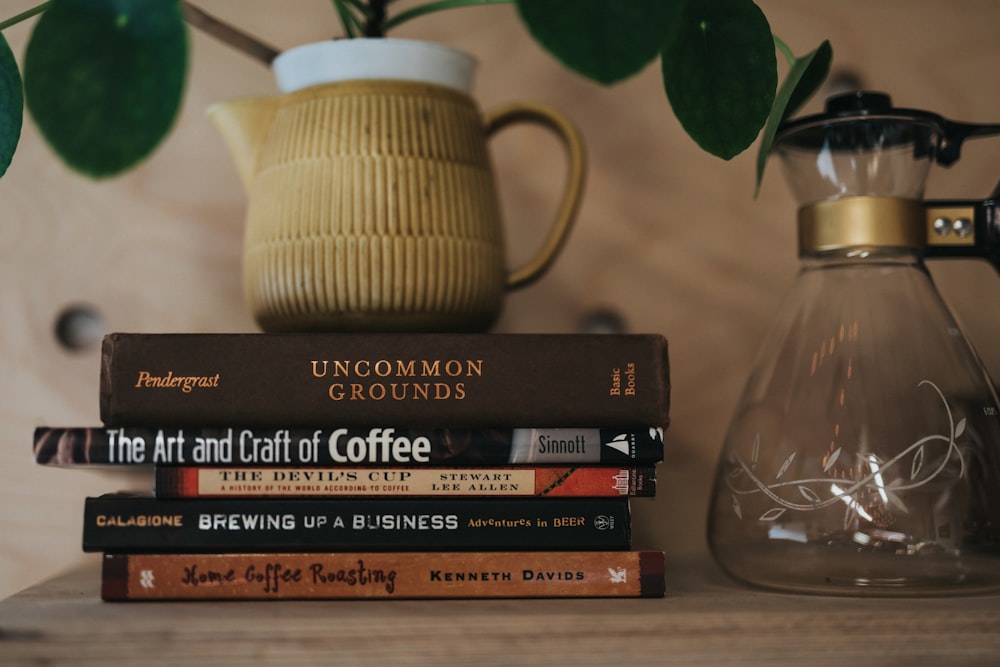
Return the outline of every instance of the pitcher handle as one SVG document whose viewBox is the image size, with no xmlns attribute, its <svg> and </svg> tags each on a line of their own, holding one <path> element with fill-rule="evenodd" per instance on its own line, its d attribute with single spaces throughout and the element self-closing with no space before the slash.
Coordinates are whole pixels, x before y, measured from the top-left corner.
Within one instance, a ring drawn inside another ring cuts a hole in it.
<svg viewBox="0 0 1000 667">
<path fill-rule="evenodd" d="M 523 102 L 514 102 L 490 111 L 484 115 L 484 129 L 488 138 L 498 131 L 512 124 L 526 122 L 537 124 L 555 133 L 562 141 L 566 150 L 569 169 L 564 190 L 555 219 L 547 236 L 536 255 L 522 267 L 508 273 L 504 289 L 511 290 L 525 286 L 540 277 L 549 267 L 561 249 L 575 220 L 582 195 L 586 169 L 586 156 L 581 136 L 574 124 L 560 112 L 542 104 Z"/>
</svg>

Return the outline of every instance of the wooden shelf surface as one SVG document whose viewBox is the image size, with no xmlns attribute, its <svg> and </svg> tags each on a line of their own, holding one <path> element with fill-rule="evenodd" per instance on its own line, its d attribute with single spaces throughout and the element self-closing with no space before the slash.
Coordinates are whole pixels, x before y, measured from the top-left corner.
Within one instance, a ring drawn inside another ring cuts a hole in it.
<svg viewBox="0 0 1000 667">
<path fill-rule="evenodd" d="M 207 664 L 216 665 L 322 664 L 369 665 L 661 665 L 668 664 L 911 665 L 1000 664 L 1000 595 L 922 598 L 853 598 L 793 595 L 758 591 L 736 585 L 705 561 L 668 566 L 668 596 L 663 599 L 611 600 L 581 599 L 421 601 L 318 601 L 103 603 L 98 597 L 99 573 L 93 568 L 77 570 L 28 589 L 0 603 L 0 664 L 147 665 Z"/>
</svg>

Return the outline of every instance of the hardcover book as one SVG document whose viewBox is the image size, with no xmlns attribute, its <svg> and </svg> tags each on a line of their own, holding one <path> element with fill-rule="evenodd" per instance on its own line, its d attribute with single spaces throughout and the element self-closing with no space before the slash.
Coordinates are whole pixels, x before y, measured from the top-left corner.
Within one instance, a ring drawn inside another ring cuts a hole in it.
<svg viewBox="0 0 1000 667">
<path fill-rule="evenodd" d="M 211 554 L 109 554 L 104 556 L 101 593 L 104 601 L 228 599 L 248 600 L 291 599 L 580 597 L 661 597 L 665 594 L 664 555 L 661 551 L 546 552 L 467 552 Z"/>
<path fill-rule="evenodd" d="M 382 424 L 436 429 L 444 424 L 454 428 L 535 426 L 542 427 L 590 427 L 669 426 L 669 376 L 666 340 L 660 335 L 548 334 L 115 334 L 104 337 L 100 389 L 102 423 L 111 426 L 147 426 L 154 423 L 182 426 L 310 426 L 324 423 L 358 427 Z"/>
<path fill-rule="evenodd" d="M 161 428 L 129 427 L 35 428 L 33 453 L 36 463 L 48 465 L 137 465 L 142 464 L 252 466 L 428 465 L 581 464 L 631 465 L 656 463 L 663 459 L 663 430 L 659 428 L 616 429 L 580 428 L 547 429 L 519 428 L 445 429 L 368 428 L 259 428 L 231 427 L 179 427 Z"/>
<path fill-rule="evenodd" d="M 227 499 L 165 500 L 126 494 L 113 494 L 85 499 L 83 551 L 166 553 L 190 552 L 361 551 L 470 550 L 607 550 L 630 548 L 630 518 L 628 498 L 479 499 L 368 499 L 258 499 L 251 501 Z"/>
<path fill-rule="evenodd" d="M 400 497 L 533 497 L 544 498 L 567 497 L 650 497 L 655 495 L 655 471 L 654 467 L 597 467 L 533 466 L 420 468 L 354 467 L 329 468 L 157 466 L 155 470 L 155 494 L 157 498 L 234 498 L 287 497 L 319 498 Z"/>
</svg>

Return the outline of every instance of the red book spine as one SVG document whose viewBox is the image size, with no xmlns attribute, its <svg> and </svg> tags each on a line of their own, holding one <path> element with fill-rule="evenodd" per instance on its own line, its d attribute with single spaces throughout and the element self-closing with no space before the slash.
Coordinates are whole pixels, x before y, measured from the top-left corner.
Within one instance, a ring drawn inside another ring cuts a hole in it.
<svg viewBox="0 0 1000 667">
<path fill-rule="evenodd" d="M 437 468 L 426 467 L 394 468 L 298 468 L 157 466 L 155 473 L 155 495 L 159 498 L 362 497 L 616 497 L 621 496 L 650 497 L 655 495 L 655 471 L 654 467 L 561 467 L 509 466 L 488 468 L 472 467 Z"/>
<path fill-rule="evenodd" d="M 250 600 L 283 599 L 456 598 L 617 597 L 661 597 L 665 594 L 664 555 L 662 551 L 617 551 L 609 552 L 453 552 L 213 554 L 108 554 L 103 557 L 102 598 L 109 601 L 227 599 Z"/>
</svg>

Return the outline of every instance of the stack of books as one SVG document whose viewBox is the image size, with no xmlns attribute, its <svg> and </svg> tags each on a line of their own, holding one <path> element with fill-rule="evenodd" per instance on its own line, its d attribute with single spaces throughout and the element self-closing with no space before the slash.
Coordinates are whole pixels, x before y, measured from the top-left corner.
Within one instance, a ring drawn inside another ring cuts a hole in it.
<svg viewBox="0 0 1000 667">
<path fill-rule="evenodd" d="M 100 393 L 102 427 L 35 429 L 34 460 L 45 465 L 152 465 L 155 492 L 148 496 L 118 493 L 85 500 L 83 550 L 103 552 L 102 595 L 105 600 L 168 599 L 591 597 L 664 596 L 664 553 L 632 549 L 630 499 L 655 495 L 655 467 L 663 458 L 663 432 L 669 421 L 669 379 L 666 340 L 655 335 L 459 334 L 110 334 L 103 342 Z"/>
</svg>

